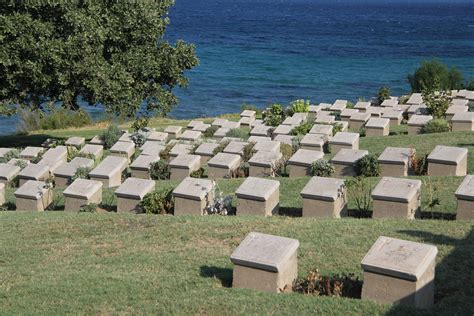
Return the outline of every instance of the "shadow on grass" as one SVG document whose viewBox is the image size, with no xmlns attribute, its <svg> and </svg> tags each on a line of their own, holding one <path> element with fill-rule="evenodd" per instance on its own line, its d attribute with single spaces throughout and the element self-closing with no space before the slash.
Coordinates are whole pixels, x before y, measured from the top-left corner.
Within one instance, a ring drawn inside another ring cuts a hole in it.
<svg viewBox="0 0 474 316">
<path fill-rule="evenodd" d="M 56 138 L 49 135 L 43 134 L 36 134 L 32 135 L 18 135 L 0 136 L 0 147 L 19 147 L 36 146 L 40 146 L 48 139 Z"/>
<path fill-rule="evenodd" d="M 228 288 L 232 287 L 232 276 L 233 272 L 232 269 L 213 266 L 201 266 L 200 269 L 200 274 L 202 277 L 211 278 L 216 278 L 221 281 L 222 286 Z"/>
<path fill-rule="evenodd" d="M 297 217 L 302 217 L 302 208 L 292 207 L 279 207 L 279 209 L 278 213 L 280 216 Z"/>
<path fill-rule="evenodd" d="M 372 211 L 355 209 L 348 209 L 347 213 L 348 217 L 359 218 L 371 218 L 373 213 Z"/>
<path fill-rule="evenodd" d="M 414 230 L 406 230 L 398 231 L 399 233 L 418 238 L 422 240 L 422 242 L 439 246 L 449 246 L 454 247 L 453 251 L 440 262 L 436 264 L 435 281 L 435 304 L 432 309 L 425 311 L 432 314 L 472 315 L 474 308 L 474 304 L 472 287 L 473 283 L 472 263 L 474 260 L 474 230 L 472 229 L 463 240 L 440 234 L 434 234 L 429 232 Z M 387 315 L 398 315 L 405 314 L 407 307 L 399 305 L 394 305 Z"/>
<path fill-rule="evenodd" d="M 456 214 L 439 212 L 436 212 L 422 211 L 420 217 L 422 219 L 426 219 L 445 220 L 455 220 L 456 218 Z"/>
</svg>

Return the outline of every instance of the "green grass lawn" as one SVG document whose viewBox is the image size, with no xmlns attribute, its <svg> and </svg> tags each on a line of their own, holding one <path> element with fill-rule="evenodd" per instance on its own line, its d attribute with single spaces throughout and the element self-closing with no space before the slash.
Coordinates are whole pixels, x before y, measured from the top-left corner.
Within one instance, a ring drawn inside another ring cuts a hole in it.
<svg viewBox="0 0 474 316">
<path fill-rule="evenodd" d="M 474 259 L 473 221 L 455 221 L 456 201 L 454 194 L 463 177 L 416 177 L 422 181 L 422 219 L 412 220 L 374 220 L 366 217 L 372 214 L 357 211 L 354 197 L 359 188 L 349 190 L 350 217 L 339 220 L 321 220 L 301 218 L 302 199 L 299 194 L 310 178 L 304 178 L 276 178 L 280 183 L 280 216 L 268 218 L 226 216 L 183 217 L 105 213 L 85 213 L 71 214 L 58 211 L 38 213 L 0 212 L 0 314 L 89 314 L 288 314 L 373 315 L 438 314 L 471 315 L 474 308 L 472 263 Z M 310 269 L 319 269 L 323 274 L 352 273 L 362 278 L 360 262 L 367 251 L 380 235 L 434 244 L 439 248 L 436 271 L 436 304 L 433 310 L 423 311 L 392 305 L 381 305 L 357 299 L 306 296 L 299 294 L 274 294 L 232 289 L 232 265 L 228 257 L 250 230 L 296 238 L 301 242 L 299 254 L 299 276 L 304 277 Z M 379 155 L 386 146 L 416 148 L 419 155 L 427 154 L 438 144 L 469 148 L 468 173 L 474 172 L 474 133 L 463 132 L 405 136 L 406 126 L 400 126 L 394 135 L 386 137 L 360 138 L 360 148 Z M 26 136 L 12 136 L 0 137 L 0 147 L 39 145 L 47 138 L 56 137 L 83 136 L 89 139 L 101 132 L 99 126 L 80 129 L 41 132 Z M 217 182 L 224 195 L 232 195 L 244 179 L 222 179 Z M 150 124 L 160 130 L 169 125 L 185 125 L 189 122 L 160 119 Z M 108 210 L 113 210 L 116 200 L 112 190 L 106 189 L 103 195 L 103 202 Z M 64 203 L 60 190 L 55 189 L 55 210 L 61 210 Z M 431 211 L 427 206 L 431 196 L 439 198 L 441 204 Z M 7 204 L 14 204 L 14 188 L 6 188 Z M 173 181 L 157 181 L 157 187 L 178 185 Z M 373 187 L 381 178 L 368 178 L 369 186 Z M 229 119 L 239 119 L 234 114 Z"/>
<path fill-rule="evenodd" d="M 474 307 L 472 296 L 472 263 L 474 251 L 474 236 L 471 222 L 430 220 L 408 221 L 359 219 L 325 220 L 285 217 L 262 218 L 252 217 L 181 217 L 125 214 L 71 214 L 59 212 L 33 213 L 2 212 L 0 216 L 0 308 L 3 314 L 140 314 L 306 314 L 356 315 L 393 314 L 424 314 L 414 309 L 388 305 L 382 306 L 371 302 L 354 299 L 307 296 L 295 293 L 289 294 L 262 293 L 251 290 L 229 288 L 232 281 L 232 265 L 229 259 L 230 254 L 250 230 L 295 238 L 300 241 L 299 259 L 299 276 L 304 277 L 310 269 L 318 268 L 323 274 L 352 273 L 361 278 L 360 261 L 376 239 L 381 235 L 434 244 L 439 248 L 436 272 L 436 306 L 429 313 L 471 314 Z"/>
</svg>

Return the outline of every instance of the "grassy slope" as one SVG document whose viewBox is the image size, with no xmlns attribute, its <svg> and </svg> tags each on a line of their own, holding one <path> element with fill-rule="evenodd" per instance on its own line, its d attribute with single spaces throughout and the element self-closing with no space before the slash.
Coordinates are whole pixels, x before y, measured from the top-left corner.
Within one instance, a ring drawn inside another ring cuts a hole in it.
<svg viewBox="0 0 474 316">
<path fill-rule="evenodd" d="M 299 273 L 302 277 L 309 269 L 318 268 L 325 274 L 352 272 L 361 277 L 360 261 L 373 242 L 382 235 L 435 244 L 439 249 L 436 277 L 436 295 L 438 302 L 435 312 L 466 313 L 474 308 L 472 297 L 468 298 L 469 284 L 464 283 L 471 273 L 473 245 L 472 223 L 464 222 L 428 220 L 412 222 L 406 221 L 356 219 L 326 220 L 280 217 L 270 218 L 209 216 L 200 218 L 122 214 L 75 214 L 53 213 L 36 214 L 4 213 L 0 216 L 1 265 L 0 306 L 4 314 L 26 314 L 34 310 L 37 314 L 92 313 L 140 313 L 269 314 L 299 314 L 303 313 L 350 314 L 415 313 L 416 311 L 395 306 L 382 306 L 366 301 L 337 298 L 322 298 L 291 294 L 277 295 L 246 290 L 235 290 L 228 288 L 232 278 L 232 267 L 228 257 L 248 232 L 257 231 L 297 238 L 301 243 L 299 258 Z"/>
<path fill-rule="evenodd" d="M 260 231 L 299 239 L 301 243 L 299 258 L 299 275 L 304 276 L 310 268 L 318 268 L 325 274 L 352 272 L 361 277 L 360 261 L 377 237 L 383 235 L 436 244 L 439 251 L 436 279 L 437 313 L 466 314 L 474 310 L 472 295 L 469 283 L 474 250 L 472 222 L 443 221 L 439 220 L 395 221 L 350 218 L 325 221 L 294 217 L 298 215 L 302 204 L 299 193 L 309 178 L 290 179 L 281 177 L 281 210 L 291 217 L 259 218 L 222 217 L 212 216 L 199 218 L 116 214 L 66 214 L 62 212 L 50 212 L 42 214 L 0 213 L 0 309 L 5 314 L 25 314 L 34 310 L 39 314 L 66 313 L 147 313 L 172 312 L 176 313 L 253 314 L 325 313 L 330 314 L 370 314 L 420 312 L 395 306 L 380 306 L 374 303 L 356 300 L 304 296 L 297 294 L 276 295 L 245 290 L 233 290 L 228 288 L 232 278 L 232 266 L 228 259 L 231 252 L 249 231 Z M 360 147 L 378 154 L 387 146 L 415 147 L 420 154 L 427 153 L 438 144 L 467 147 L 470 151 L 469 172 L 474 171 L 474 133 L 444 133 L 418 136 L 403 135 L 361 139 Z M 437 187 L 441 205 L 436 212 L 453 214 L 457 205 L 453 194 L 462 179 L 458 177 L 422 177 L 423 181 Z M 79 130 L 51 131 L 41 137 L 62 137 L 81 135 L 89 138 L 101 132 L 94 127 Z M 20 146 L 40 137 L 36 135 L 24 137 L 0 137 L 0 146 Z M 225 194 L 233 193 L 242 180 L 219 180 L 219 186 Z M 105 191 L 104 202 L 114 205 L 114 197 L 111 191 Z M 182 121 L 159 121 L 152 125 L 187 124 Z M 13 189 L 7 189 L 7 199 L 13 203 Z M 379 179 L 370 179 L 374 185 Z M 425 186 L 423 198 L 427 198 Z M 355 208 L 351 199 L 350 207 Z"/>
</svg>

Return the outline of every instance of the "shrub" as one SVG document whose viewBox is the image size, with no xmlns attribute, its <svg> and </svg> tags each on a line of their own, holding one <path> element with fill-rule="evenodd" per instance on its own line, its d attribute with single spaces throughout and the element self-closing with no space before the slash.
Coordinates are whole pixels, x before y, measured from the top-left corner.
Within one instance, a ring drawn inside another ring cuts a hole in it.
<svg viewBox="0 0 474 316">
<path fill-rule="evenodd" d="M 410 156 L 410 164 L 412 168 L 414 175 L 419 176 L 427 175 L 428 167 L 428 155 L 423 156 L 421 157 L 417 157 L 416 153 L 415 153 Z"/>
<path fill-rule="evenodd" d="M 190 177 L 195 178 L 203 178 L 204 176 L 204 170 L 205 172 L 204 168 L 200 167 L 200 168 L 192 172 L 191 171 Z"/>
<path fill-rule="evenodd" d="M 105 149 L 110 149 L 119 139 L 122 135 L 123 133 L 117 125 L 113 124 L 108 126 L 107 130 L 103 132 L 99 137 L 103 140 Z"/>
<path fill-rule="evenodd" d="M 172 194 L 173 188 L 161 188 L 145 195 L 144 199 L 140 202 L 140 206 L 145 213 L 150 214 L 160 214 L 164 215 L 173 213 L 174 204 L 174 200 Z"/>
<path fill-rule="evenodd" d="M 322 159 L 319 159 L 311 164 L 310 171 L 310 172 L 312 176 L 326 177 L 331 177 L 331 175 L 335 172 L 335 168 L 334 167 L 331 163 L 326 160 Z"/>
<path fill-rule="evenodd" d="M 376 177 L 380 175 L 380 164 L 379 164 L 377 155 L 373 154 L 369 154 L 357 160 L 355 164 L 356 171 L 359 176 L 368 177 Z"/>
<path fill-rule="evenodd" d="M 404 95 L 400 97 L 398 103 L 403 105 L 406 104 L 410 97 L 411 96 L 405 95 Z"/>
<path fill-rule="evenodd" d="M 439 92 L 431 88 L 429 89 L 423 90 L 422 94 L 423 100 L 427 107 L 428 113 L 432 115 L 435 118 L 444 118 L 447 110 L 450 105 L 450 96 L 445 92 Z"/>
<path fill-rule="evenodd" d="M 430 61 L 423 61 L 420 67 L 412 74 L 408 75 L 408 79 L 412 89 L 412 92 L 421 92 L 426 89 L 431 87 L 435 90 L 439 91 L 442 90 L 457 90 L 462 89 L 463 83 L 462 75 L 458 69 L 454 68 L 449 69 L 446 65 L 435 59 Z"/>
<path fill-rule="evenodd" d="M 69 162 L 73 159 L 78 155 L 79 151 L 78 149 L 74 147 L 68 146 L 67 149 L 67 161 Z"/>
<path fill-rule="evenodd" d="M 77 153 L 76 157 L 78 157 L 90 159 L 95 161 L 97 159 L 95 155 L 91 153 L 82 152 L 78 152 L 80 153 Z"/>
<path fill-rule="evenodd" d="M 339 132 L 341 132 L 343 128 L 343 125 L 339 123 L 334 123 L 332 124 L 333 126 L 333 135 L 334 135 Z"/>
<path fill-rule="evenodd" d="M 48 112 L 34 111 L 23 110 L 19 112 L 19 125 L 17 129 L 19 133 L 26 134 L 33 131 L 42 130 L 63 129 L 73 127 L 81 127 L 92 124 L 92 120 L 89 114 L 83 110 L 74 111 L 62 108 L 55 108 Z"/>
<path fill-rule="evenodd" d="M 77 179 L 88 179 L 89 177 L 89 173 L 90 173 L 92 169 L 87 167 L 79 167 L 74 174 L 71 179 L 72 182 L 76 180 Z"/>
<path fill-rule="evenodd" d="M 150 164 L 150 175 L 151 179 L 156 180 L 165 180 L 170 179 L 170 168 L 168 162 L 165 160 L 161 160 L 161 159 L 157 161 Z"/>
<path fill-rule="evenodd" d="M 370 217 L 369 211 L 371 211 L 372 201 L 371 194 L 373 189 L 369 179 L 361 177 L 357 177 L 353 178 L 347 178 L 346 183 L 348 190 L 348 195 L 351 201 L 355 201 L 354 202 L 359 212 L 359 217 Z"/>
<path fill-rule="evenodd" d="M 93 204 L 84 205 L 80 207 L 79 212 L 95 213 L 97 211 L 98 205 L 99 204 L 91 203 Z"/>
<path fill-rule="evenodd" d="M 305 278 L 297 278 L 293 285 L 293 291 L 299 293 L 308 295 L 321 296 L 341 297 L 360 298 L 361 296 L 363 282 L 356 277 L 352 273 L 348 274 L 338 274 L 331 276 L 324 276 L 319 273 L 318 268 L 309 272 L 308 276 Z"/>
<path fill-rule="evenodd" d="M 448 121 L 444 119 L 434 119 L 430 121 L 423 127 L 423 132 L 428 134 L 431 133 L 436 133 L 447 132 L 450 130 L 450 126 Z"/>
<path fill-rule="evenodd" d="M 232 171 L 229 176 L 228 178 L 245 178 L 249 176 L 249 166 L 248 162 L 241 162 L 241 163 L 237 169 Z"/>
<path fill-rule="evenodd" d="M 348 109 L 353 109 L 355 105 L 353 102 L 349 101 L 348 100 L 346 107 Z"/>
<path fill-rule="evenodd" d="M 161 160 L 168 161 L 170 157 L 170 153 L 172 149 L 174 146 L 173 144 L 169 144 L 167 145 L 166 145 L 165 149 L 162 150 L 159 155 Z"/>
<path fill-rule="evenodd" d="M 0 163 L 6 163 L 10 161 L 12 159 L 18 159 L 20 154 L 20 151 L 17 149 L 15 148 L 5 154 L 3 157 L 0 157 Z"/>
<path fill-rule="evenodd" d="M 210 126 L 210 127 L 205 130 L 207 131 L 204 131 L 203 136 L 207 138 L 208 138 L 212 137 L 219 128 L 218 126 Z"/>
<path fill-rule="evenodd" d="M 280 147 L 280 151 L 282 154 L 282 159 L 289 160 L 294 153 L 293 151 L 293 147 L 290 145 L 285 143 L 281 143 Z"/>
<path fill-rule="evenodd" d="M 305 135 L 310 131 L 314 124 L 314 123 L 307 121 L 292 129 L 290 133 L 292 135 Z"/>
<path fill-rule="evenodd" d="M 309 100 L 299 99 L 290 103 L 290 106 L 292 113 L 304 113 L 309 112 L 310 101 Z"/>
<path fill-rule="evenodd" d="M 21 167 L 19 168 L 22 170 L 28 166 L 28 165 L 27 161 L 20 159 L 15 162 L 15 166 Z"/>
<path fill-rule="evenodd" d="M 218 147 L 217 147 L 213 150 L 213 154 L 214 156 L 221 152 L 223 152 L 223 151 L 227 146 L 230 142 L 231 141 L 225 141 L 220 143 L 219 143 Z"/>
<path fill-rule="evenodd" d="M 282 105 L 278 104 L 273 104 L 272 106 L 263 113 L 263 119 L 266 125 L 271 126 L 277 126 L 279 125 L 285 120 L 286 116 L 285 111 Z"/>
<path fill-rule="evenodd" d="M 132 129 L 136 132 L 143 130 L 148 127 L 149 122 L 149 118 L 147 117 L 139 117 L 141 118 L 136 118 L 132 124 L 131 125 Z"/>
<path fill-rule="evenodd" d="M 256 152 L 255 148 L 254 150 L 255 143 L 250 143 L 246 145 L 245 145 L 243 149 L 243 153 L 242 158 L 243 162 L 248 162 Z"/>
<path fill-rule="evenodd" d="M 377 101 L 379 105 L 383 103 L 384 100 L 390 99 L 390 88 L 385 86 L 384 86 L 380 88 L 377 95 Z"/>
<path fill-rule="evenodd" d="M 292 152 L 293 154 L 297 152 L 301 147 L 301 143 L 302 137 L 303 136 L 299 135 L 292 138 Z"/>
<path fill-rule="evenodd" d="M 249 134 L 250 130 L 247 128 L 232 128 L 234 129 L 230 129 L 226 134 L 226 137 L 237 138 L 244 139 L 244 140 L 249 138 Z"/>
</svg>

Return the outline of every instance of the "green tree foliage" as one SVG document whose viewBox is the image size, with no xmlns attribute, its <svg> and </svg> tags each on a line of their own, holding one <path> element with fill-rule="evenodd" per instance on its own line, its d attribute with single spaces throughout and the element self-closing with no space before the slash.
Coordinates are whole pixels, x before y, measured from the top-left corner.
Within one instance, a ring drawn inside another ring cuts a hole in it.
<svg viewBox="0 0 474 316">
<path fill-rule="evenodd" d="M 173 45 L 162 39 L 169 21 L 168 10 L 174 4 L 174 0 L 149 1 L 4 1 L 0 8 L 0 114 L 11 114 L 10 104 L 32 109 L 42 109 L 42 104 L 61 101 L 63 106 L 76 109 L 78 96 L 92 104 L 102 103 L 108 112 L 118 115 L 133 117 L 144 100 L 148 110 L 164 116 L 178 102 L 172 90 L 177 86 L 185 87 L 188 81 L 184 73 L 198 64 L 194 46 L 179 40 Z"/>
<path fill-rule="evenodd" d="M 447 110 L 449 108 L 450 104 L 451 93 L 443 90 L 439 92 L 436 88 L 438 85 L 438 81 L 436 77 L 431 86 L 426 88 L 422 91 L 422 97 L 424 102 L 427 106 L 428 113 L 432 115 L 435 118 L 444 118 Z"/>
<path fill-rule="evenodd" d="M 383 103 L 384 100 L 390 99 L 390 88 L 386 86 L 384 86 L 380 88 L 377 95 L 377 100 L 379 105 Z"/>
<path fill-rule="evenodd" d="M 408 80 L 411 86 L 413 92 L 421 92 L 429 88 L 432 88 L 438 91 L 443 90 L 463 89 L 463 75 L 458 69 L 454 67 L 450 69 L 444 64 L 435 59 L 430 61 L 423 61 L 420 67 L 412 74 L 408 75 Z"/>
</svg>

